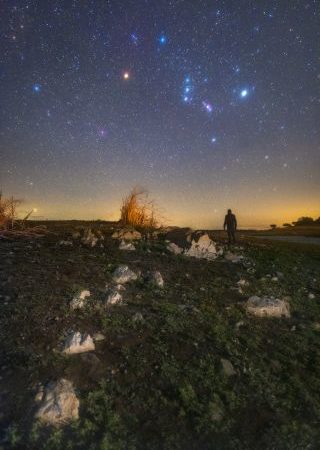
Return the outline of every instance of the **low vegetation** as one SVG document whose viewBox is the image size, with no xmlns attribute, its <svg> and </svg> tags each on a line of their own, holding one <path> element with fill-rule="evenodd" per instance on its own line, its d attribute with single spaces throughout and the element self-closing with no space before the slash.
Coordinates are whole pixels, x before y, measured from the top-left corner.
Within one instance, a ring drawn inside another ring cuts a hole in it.
<svg viewBox="0 0 320 450">
<path fill-rule="evenodd" d="M 134 252 L 119 251 L 119 242 L 111 238 L 116 224 L 92 224 L 103 238 L 103 247 L 97 244 L 94 248 L 83 245 L 78 235 L 84 224 L 48 224 L 51 232 L 40 239 L 20 239 L 0 242 L 0 269 L 2 277 L 0 328 L 1 346 L 1 380 L 0 449 L 45 450 L 181 449 L 186 450 L 317 449 L 319 441 L 320 401 L 320 250 L 316 247 L 246 241 L 232 250 L 244 256 L 244 263 L 233 263 L 221 257 L 213 262 L 172 255 L 166 249 L 165 235 L 155 241 L 141 240 Z M 63 377 L 72 381 L 80 401 L 79 420 L 66 426 L 57 428 L 44 427 L 34 419 L 34 398 L 39 385 Z M 106 283 L 110 283 L 114 269 L 124 263 L 137 273 L 152 270 L 160 271 L 164 280 L 163 289 L 138 279 L 128 284 L 122 293 L 126 304 L 98 309 L 106 297 Z M 243 307 L 250 295 L 288 297 L 292 317 L 284 319 L 268 319 L 249 317 Z M 96 343 L 95 352 L 64 357 L 59 350 L 69 329 L 95 334 L 102 333 L 105 339 Z M 81 310 L 70 310 L 70 303 L 75 293 L 88 288 L 91 293 L 87 307 Z M 246 280 L 239 289 L 239 280 Z"/>
<path fill-rule="evenodd" d="M 4 197 L 0 190 L 0 239 L 9 239 L 14 238 L 18 236 L 23 236 L 28 237 L 37 235 L 41 235 L 46 233 L 46 227 L 37 225 L 31 226 L 29 220 L 35 210 L 31 209 L 26 215 L 21 218 L 21 215 L 19 215 L 19 207 L 22 203 L 22 199 L 17 199 L 12 196 L 9 198 Z"/>
<path fill-rule="evenodd" d="M 160 224 L 160 216 L 154 201 L 148 198 L 148 192 L 144 189 L 136 187 L 123 199 L 121 210 L 121 216 L 120 220 L 122 225 L 126 226 L 128 225 L 134 227 L 146 229 L 152 229 L 157 228 Z"/>
<path fill-rule="evenodd" d="M 12 229 L 15 227 L 18 216 L 17 215 L 17 207 L 21 204 L 21 200 L 17 199 L 13 197 L 7 198 L 4 197 L 0 190 L 0 230 L 6 229 Z"/>
</svg>

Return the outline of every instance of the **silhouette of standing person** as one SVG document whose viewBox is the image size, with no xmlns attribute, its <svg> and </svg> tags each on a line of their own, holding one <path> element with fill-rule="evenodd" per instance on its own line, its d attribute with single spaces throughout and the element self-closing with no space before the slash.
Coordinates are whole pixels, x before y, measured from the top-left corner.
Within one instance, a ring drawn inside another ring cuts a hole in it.
<svg viewBox="0 0 320 450">
<path fill-rule="evenodd" d="M 224 231 L 227 227 L 228 238 L 229 244 L 235 244 L 235 233 L 237 229 L 237 223 L 236 216 L 232 213 L 231 209 L 228 209 L 228 212 L 226 216 L 225 215 L 224 226 Z"/>
</svg>

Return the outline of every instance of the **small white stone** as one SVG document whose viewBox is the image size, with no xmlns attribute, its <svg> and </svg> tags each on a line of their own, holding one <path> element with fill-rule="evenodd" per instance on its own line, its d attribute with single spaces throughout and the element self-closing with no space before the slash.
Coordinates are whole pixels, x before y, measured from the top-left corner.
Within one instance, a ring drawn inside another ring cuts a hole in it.
<svg viewBox="0 0 320 450">
<path fill-rule="evenodd" d="M 135 245 L 130 242 L 127 243 L 123 240 L 122 240 L 119 246 L 120 251 L 121 250 L 128 251 L 132 251 L 136 250 Z"/>
<path fill-rule="evenodd" d="M 236 323 L 235 327 L 237 330 L 241 327 L 245 325 L 245 322 L 244 321 L 240 321 Z"/>
<path fill-rule="evenodd" d="M 124 286 L 121 284 L 117 284 L 115 287 L 116 290 L 119 291 L 124 291 L 126 290 L 125 286 Z"/>
<path fill-rule="evenodd" d="M 229 360 L 222 358 L 221 361 L 222 367 L 224 372 L 227 377 L 232 376 L 236 374 L 236 372 L 232 364 Z"/>
<path fill-rule="evenodd" d="M 60 246 L 73 246 L 73 242 L 71 241 L 65 240 L 61 240 L 59 243 Z"/>
<path fill-rule="evenodd" d="M 123 284 L 137 279 L 137 277 L 136 273 L 132 271 L 129 267 L 125 265 L 121 265 L 114 271 L 113 275 L 113 279 L 116 283 Z"/>
<path fill-rule="evenodd" d="M 143 322 L 144 320 L 143 316 L 140 312 L 136 312 L 132 318 L 132 321 L 135 322 Z"/>
<path fill-rule="evenodd" d="M 106 302 L 107 305 L 114 305 L 122 303 L 122 297 L 120 293 L 115 289 L 112 289 L 109 293 Z"/>
<path fill-rule="evenodd" d="M 144 278 L 147 283 L 150 283 L 155 285 L 161 288 L 164 287 L 164 281 L 162 276 L 160 272 L 158 271 L 155 271 L 151 272 L 147 272 Z"/>
<path fill-rule="evenodd" d="M 174 243 L 173 242 L 169 242 L 167 246 L 167 250 L 176 255 L 178 255 L 182 253 L 183 251 L 183 249 Z"/>
<path fill-rule="evenodd" d="M 91 229 L 87 229 L 85 232 L 83 237 L 82 240 L 81 240 L 84 245 L 91 247 L 95 247 L 99 239 L 92 231 Z"/>
<path fill-rule="evenodd" d="M 97 332 L 99 333 L 95 333 L 93 336 L 93 340 L 96 342 L 99 342 L 105 340 L 105 335 L 102 335 L 104 334 Z"/>
<path fill-rule="evenodd" d="M 308 299 L 312 300 L 315 299 L 315 295 L 313 293 L 309 293 L 308 295 Z"/>
<path fill-rule="evenodd" d="M 115 239 L 119 239 L 127 241 L 138 240 L 140 240 L 142 237 L 141 233 L 139 231 L 135 230 L 122 229 L 117 231 L 116 231 L 112 234 L 112 238 Z"/>
<path fill-rule="evenodd" d="M 55 382 L 50 382 L 45 388 L 41 387 L 36 397 L 36 401 L 40 404 L 36 412 L 35 417 L 46 424 L 53 425 L 62 425 L 71 421 L 79 418 L 79 401 L 75 393 L 72 383 L 63 378 Z"/>
<path fill-rule="evenodd" d="M 89 290 L 84 290 L 74 297 L 70 303 L 70 307 L 72 310 L 81 309 L 84 307 L 87 301 L 87 298 L 90 297 L 91 294 Z"/>
<path fill-rule="evenodd" d="M 82 334 L 79 332 L 74 332 L 67 337 L 64 346 L 63 353 L 68 354 L 75 354 L 87 352 L 96 350 L 95 349 L 95 345 L 91 336 L 87 334 Z"/>
<path fill-rule="evenodd" d="M 253 296 L 247 300 L 246 309 L 249 313 L 259 317 L 290 317 L 289 305 L 287 301 L 273 298 Z"/>
<path fill-rule="evenodd" d="M 240 279 L 237 283 L 237 285 L 242 287 L 250 285 L 249 284 L 249 282 L 248 281 L 244 279 Z"/>
</svg>

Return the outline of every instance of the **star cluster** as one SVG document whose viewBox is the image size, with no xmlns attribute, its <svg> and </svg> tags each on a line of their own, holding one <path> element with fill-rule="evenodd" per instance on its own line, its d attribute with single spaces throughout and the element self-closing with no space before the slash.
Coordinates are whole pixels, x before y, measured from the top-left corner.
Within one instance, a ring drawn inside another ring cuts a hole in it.
<svg viewBox="0 0 320 450">
<path fill-rule="evenodd" d="M 320 150 L 319 128 L 320 118 L 320 72 L 318 44 L 320 36 L 319 3 L 315 0 L 272 1 L 166 1 L 134 0 L 85 1 L 65 0 L 49 2 L 22 0 L 4 5 L 1 16 L 0 71 L 1 106 L 0 115 L 0 184 L 5 191 L 26 199 L 43 217 L 114 218 L 122 196 L 135 184 L 147 186 L 174 223 L 196 226 L 219 226 L 225 209 L 229 207 L 236 209 L 243 226 L 266 225 L 276 220 L 287 221 L 303 214 L 320 215 L 318 206 Z"/>
</svg>

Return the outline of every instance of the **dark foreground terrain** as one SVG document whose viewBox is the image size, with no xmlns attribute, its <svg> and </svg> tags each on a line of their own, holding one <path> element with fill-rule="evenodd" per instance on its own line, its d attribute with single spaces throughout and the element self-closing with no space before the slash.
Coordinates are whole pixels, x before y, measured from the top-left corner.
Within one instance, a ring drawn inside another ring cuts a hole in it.
<svg viewBox="0 0 320 450">
<path fill-rule="evenodd" d="M 320 248 L 316 247 L 274 242 L 251 241 L 247 239 L 232 251 L 245 257 L 242 262 L 234 263 L 221 256 L 214 261 L 199 260 L 169 253 L 163 235 L 156 240 L 141 240 L 133 252 L 119 250 L 119 241 L 110 238 L 115 225 L 96 224 L 104 236 L 103 246 L 87 247 L 75 238 L 72 245 L 60 245 L 61 240 L 70 240 L 77 223 L 51 226 L 44 237 L 0 240 L 0 318 L 1 348 L 0 408 L 1 437 L 0 448 L 35 449 L 216 449 L 319 449 L 320 435 Z M 73 382 L 80 402 L 80 419 L 63 427 L 46 427 L 34 418 L 35 406 L 34 399 L 39 385 L 63 377 Z M 160 270 L 165 283 L 163 288 L 145 283 L 139 279 L 128 284 L 123 294 L 125 304 L 105 307 L 106 286 L 118 264 L 126 264 L 134 271 Z M 244 306 L 250 295 L 266 295 L 289 299 L 291 318 L 260 318 L 247 315 Z M 96 343 L 95 352 L 63 356 L 59 348 L 69 330 L 103 334 L 105 339 Z M 73 311 L 69 305 L 75 293 L 88 288 L 92 294 L 87 307 Z M 238 280 L 247 280 L 247 285 L 238 287 Z"/>
</svg>

